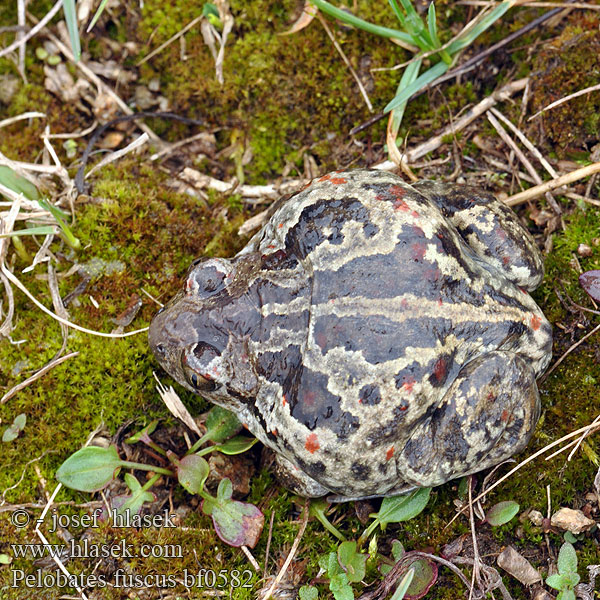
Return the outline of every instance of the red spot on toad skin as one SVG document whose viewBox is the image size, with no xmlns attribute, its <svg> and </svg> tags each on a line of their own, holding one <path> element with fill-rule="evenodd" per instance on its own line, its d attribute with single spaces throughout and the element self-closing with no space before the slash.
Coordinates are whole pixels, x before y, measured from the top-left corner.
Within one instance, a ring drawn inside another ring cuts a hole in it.
<svg viewBox="0 0 600 600">
<path fill-rule="evenodd" d="M 407 377 L 402 386 L 402 390 L 403 389 L 407 392 L 412 393 L 415 382 L 415 379 L 412 377 Z"/>
<path fill-rule="evenodd" d="M 386 460 L 388 460 L 388 461 L 393 457 L 394 453 L 394 446 L 393 446 L 389 448 L 386 453 Z"/>
<path fill-rule="evenodd" d="M 334 178 L 332 177 L 330 180 L 332 184 L 337 185 L 346 183 L 348 181 L 345 179 L 340 177 Z"/>
<path fill-rule="evenodd" d="M 243 428 L 247 430 L 249 429 L 248 426 L 248 424 L 246 423 L 242 423 Z"/>
<path fill-rule="evenodd" d="M 318 439 L 317 434 L 311 432 L 306 439 L 305 445 L 305 449 L 312 454 L 320 448 L 320 444 L 318 443 Z"/>
<path fill-rule="evenodd" d="M 327 342 L 327 337 L 324 332 L 320 332 L 315 335 L 317 345 L 323 350 L 326 348 Z"/>
<path fill-rule="evenodd" d="M 409 206 L 406 203 L 406 202 L 400 199 L 396 199 L 398 200 L 394 200 L 393 205 L 394 209 L 397 210 L 402 210 L 400 211 L 406 212 L 410 210 Z"/>
<path fill-rule="evenodd" d="M 440 357 L 436 362 L 434 366 L 433 375 L 434 379 L 439 383 L 443 382 L 447 374 L 448 366 L 446 357 Z"/>
<path fill-rule="evenodd" d="M 414 260 L 421 260 L 424 258 L 427 248 L 425 244 L 418 242 L 412 244 L 411 249 L 412 256 Z"/>
<path fill-rule="evenodd" d="M 285 395 L 284 395 L 282 399 L 282 404 L 284 407 L 287 403 L 287 401 Z"/>
<path fill-rule="evenodd" d="M 510 261 L 510 257 L 506 256 L 505 256 L 503 257 L 502 258 L 502 262 L 504 266 L 508 265 Z"/>
<path fill-rule="evenodd" d="M 530 321 L 532 329 L 536 331 L 540 328 L 542 321 L 537 315 L 533 315 L 535 316 L 532 316 L 531 321 Z"/>
<path fill-rule="evenodd" d="M 271 431 L 272 435 L 277 436 L 278 434 L 277 429 L 274 429 Z"/>
<path fill-rule="evenodd" d="M 316 180 L 319 182 L 328 181 L 331 177 L 331 173 L 329 173 Z"/>
<path fill-rule="evenodd" d="M 506 423 L 509 419 L 510 414 L 508 410 L 504 409 L 501 416 L 501 420 Z"/>
<path fill-rule="evenodd" d="M 283 228 L 283 223 L 279 223 L 278 226 L 278 228 Z"/>
</svg>

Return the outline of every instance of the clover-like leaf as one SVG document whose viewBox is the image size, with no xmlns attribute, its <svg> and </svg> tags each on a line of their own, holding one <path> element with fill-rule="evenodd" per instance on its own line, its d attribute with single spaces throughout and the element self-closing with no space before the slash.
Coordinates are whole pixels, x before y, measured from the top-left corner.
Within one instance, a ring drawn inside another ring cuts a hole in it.
<svg viewBox="0 0 600 600">
<path fill-rule="evenodd" d="M 497 503 L 486 513 L 486 521 L 493 526 L 499 526 L 509 522 L 518 512 L 520 507 L 519 504 L 511 500 Z"/>
<path fill-rule="evenodd" d="M 365 577 L 368 554 L 365 554 L 357 552 L 357 543 L 354 541 L 345 541 L 339 545 L 337 554 L 338 562 L 346 574 L 349 582 L 359 582 Z"/>
<path fill-rule="evenodd" d="M 254 505 L 230 499 L 223 499 L 205 498 L 202 505 L 203 512 L 211 516 L 216 532 L 220 539 L 231 546 L 238 547 L 243 545 L 253 548 L 256 544 L 262 531 L 264 523 L 264 514 Z"/>
<path fill-rule="evenodd" d="M 17 438 L 21 432 L 25 428 L 26 422 L 26 413 L 21 413 L 15 417 L 11 425 L 8 426 L 3 433 L 2 438 L 2 442 L 10 442 Z"/>
<path fill-rule="evenodd" d="M 176 463 L 176 472 L 179 483 L 189 492 L 193 494 L 198 494 L 203 488 L 206 480 L 209 474 L 209 466 L 206 460 L 196 454 L 192 454 L 184 457 Z"/>
<path fill-rule="evenodd" d="M 105 448 L 90 446 L 81 449 L 68 458 L 59 468 L 55 477 L 64 485 L 70 488 L 86 492 L 93 492 L 104 488 L 115 478 L 122 463 L 115 446 Z"/>
</svg>

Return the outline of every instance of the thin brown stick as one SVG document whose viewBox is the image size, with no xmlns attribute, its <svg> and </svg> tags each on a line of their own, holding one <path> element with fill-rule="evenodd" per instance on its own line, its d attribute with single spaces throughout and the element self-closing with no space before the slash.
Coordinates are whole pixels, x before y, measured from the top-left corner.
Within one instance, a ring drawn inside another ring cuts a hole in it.
<svg viewBox="0 0 600 600">
<path fill-rule="evenodd" d="M 593 329 L 593 330 L 589 332 L 577 342 L 570 347 L 554 364 L 548 371 L 544 374 L 543 379 L 544 380 L 559 366 L 568 355 L 595 333 L 600 330 L 600 324 Z"/>
<path fill-rule="evenodd" d="M 205 17 L 202 14 L 190 21 L 190 22 L 170 38 L 138 62 L 135 66 L 138 67 L 145 63 L 182 36 L 195 26 L 199 22 Z"/>
<path fill-rule="evenodd" d="M 296 553 L 308 522 L 309 512 L 309 499 L 305 499 L 303 511 L 303 518 L 301 526 L 284 563 L 272 584 L 263 599 L 263 600 L 267 600 L 272 597 L 272 595 L 291 563 Z"/>
<path fill-rule="evenodd" d="M 581 3 L 573 3 L 569 4 L 562 2 L 540 1 L 533 1 L 529 2 L 519 2 L 517 6 L 524 7 L 555 8 L 571 8 L 587 10 L 600 10 L 600 5 Z M 500 3 L 491 3 L 486 0 L 459 0 L 456 4 L 470 6 L 496 6 Z"/>
<path fill-rule="evenodd" d="M 372 112 L 373 108 L 367 93 L 360 79 L 340 46 L 334 36 L 331 30 L 322 16 L 318 11 L 316 15 L 325 30 L 336 50 L 348 68 L 352 76 L 355 80 L 357 84 L 369 111 Z"/>
<path fill-rule="evenodd" d="M 550 191 L 594 174 L 600 171 L 600 161 L 587 166 L 573 171 L 555 179 L 550 180 L 509 197 L 505 202 L 509 206 L 514 206 L 531 199 L 536 198 Z"/>
</svg>

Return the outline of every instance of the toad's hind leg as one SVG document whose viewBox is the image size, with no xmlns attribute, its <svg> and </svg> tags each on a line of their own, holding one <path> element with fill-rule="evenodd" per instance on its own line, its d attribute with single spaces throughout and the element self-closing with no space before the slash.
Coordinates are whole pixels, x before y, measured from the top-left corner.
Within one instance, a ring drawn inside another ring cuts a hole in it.
<svg viewBox="0 0 600 600">
<path fill-rule="evenodd" d="M 503 273 L 506 277 L 517 285 L 528 290 L 533 290 L 539 285 L 543 277 L 543 260 L 532 236 L 520 223 L 514 212 L 492 195 L 478 188 L 466 185 L 450 186 L 430 181 L 421 181 L 412 185 L 416 190 L 434 203 L 453 224 L 474 253 Z"/>
<path fill-rule="evenodd" d="M 448 481 L 495 465 L 521 450 L 527 445 L 539 417 L 539 397 L 532 368 L 523 358 L 511 352 L 495 351 L 483 355 L 465 365 L 444 396 L 440 405 L 432 410 L 413 432 L 411 438 L 397 458 L 398 469 L 406 482 L 421 486 L 436 486 Z"/>
</svg>

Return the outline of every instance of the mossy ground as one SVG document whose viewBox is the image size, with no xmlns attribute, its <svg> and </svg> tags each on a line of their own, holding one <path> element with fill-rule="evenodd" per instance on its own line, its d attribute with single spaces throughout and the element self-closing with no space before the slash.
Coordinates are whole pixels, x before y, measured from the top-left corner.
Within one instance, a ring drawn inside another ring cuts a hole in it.
<svg viewBox="0 0 600 600">
<path fill-rule="evenodd" d="M 313 157 L 320 170 L 371 164 L 383 157 L 384 121 L 359 136 L 360 147 L 348 141 L 347 132 L 370 116 L 351 77 L 317 21 L 296 35 L 280 36 L 299 14 L 301 2 L 234 2 L 230 5 L 236 24 L 225 54 L 225 84 L 220 87 L 214 76 L 214 62 L 197 29 L 186 34 L 186 62 L 175 43 L 140 68 L 141 84 L 157 77 L 173 111 L 215 126 L 219 151 L 234 143 L 253 154 L 244 168 L 245 182 L 259 184 L 276 178 L 284 171 L 302 175 L 305 155 Z M 246 243 L 236 232 L 252 210 L 216 193 L 203 202 L 170 190 L 167 173 L 131 156 L 101 170 L 93 179 L 93 196 L 76 203 L 74 231 L 83 244 L 76 255 L 58 241 L 52 246 L 63 297 L 79 284 L 79 275 L 64 276 L 74 262 L 120 261 L 125 269 L 97 275 L 69 310 L 72 320 L 103 331 L 114 328 L 113 320 L 142 288 L 162 301 L 172 296 L 191 260 L 209 249 L 214 255 L 231 256 Z M 157 368 L 143 335 L 112 341 L 71 331 L 67 350 L 80 353 L 0 406 L 3 426 L 23 411 L 28 420 L 24 433 L 13 443 L 2 444 L 1 490 L 9 504 L 42 502 L 42 477 L 51 493 L 56 469 L 101 422 L 109 436 L 131 418 L 136 429 L 156 417 L 173 424 L 155 391 L 152 370 Z M 553 232 L 554 245 L 546 260 L 547 278 L 535 296 L 555 327 L 557 357 L 596 323 L 592 315 L 566 310 L 558 295 L 590 305 L 577 283 L 578 263 L 584 270 L 600 268 L 600 218 L 597 208 L 563 202 L 565 229 Z M 593 420 L 600 374 L 597 339 L 589 338 L 541 385 L 543 416 L 528 453 Z M 537 459 L 491 494 L 486 502 L 514 499 L 522 506 L 546 512 L 546 485 L 550 486 L 553 506 L 584 507 L 596 470 L 597 441 L 592 436 L 568 464 L 563 454 L 549 462 Z M 195 511 L 185 520 L 186 530 L 111 532 L 102 528 L 96 531 L 100 541 L 114 543 L 124 537 L 128 543 L 182 544 L 184 559 L 132 561 L 135 572 L 142 574 L 248 568 L 245 555 L 218 542 L 208 518 Z M 96 35 L 83 37 L 89 53 L 100 62 L 116 53 L 115 44 L 136 41 L 140 56 L 124 53 L 123 60 L 129 66 L 197 16 L 199 7 L 190 2 L 146 0 L 143 11 L 110 12 L 100 22 Z M 513 73 L 526 74 L 533 68 L 522 48 L 511 56 L 501 55 L 469 81 L 451 84 L 408 105 L 401 133 L 417 140 L 437 130 L 466 105 L 476 101 Z M 48 362 L 61 346 L 60 328 L 17 292 L 14 342 L 0 344 L 0 389 L 5 391 Z M 444 544 L 469 530 L 464 518 L 444 528 L 455 512 L 456 483 L 436 489 L 424 514 L 400 526 L 391 526 L 379 537 L 380 550 L 388 552 L 390 539 L 399 538 L 407 549 L 428 549 L 438 554 Z M 52 131 L 71 131 L 89 124 L 74 106 L 61 102 L 43 88 L 43 66 L 33 53 L 39 40 L 28 45 L 27 72 L 29 80 L 1 112 L 8 117 L 29 110 L 46 111 Z M 298 508 L 264 469 L 253 481 L 249 501 L 260 504 L 267 518 L 276 513 L 268 574 L 276 573 L 298 530 Z M 546 568 L 547 549 L 540 529 L 516 520 L 501 528 L 480 527 L 481 543 L 491 554 L 512 543 L 537 566 Z M 407 53 L 363 32 L 334 28 L 336 37 L 358 71 L 365 65 L 390 67 L 409 58 Z M 589 153 L 594 137 L 593 109 L 582 101 L 583 112 L 566 126 L 557 113 L 557 135 L 543 145 L 544 151 Z M 35 120 L 1 129 L 0 150 L 12 159 L 35 161 L 45 122 Z M 305 583 L 318 575 L 317 557 L 336 548 L 336 541 L 316 522 L 309 523 L 298 553 L 297 580 Z M 366 66 L 365 84 L 377 111 L 394 95 L 398 72 L 370 74 Z M 568 64 L 574 58 L 565 33 L 549 58 L 567 67 L 550 72 L 560 94 L 572 84 Z M 6 513 L 0 513 L 0 553 L 7 552 L 7 543 L 38 542 L 32 527 L 15 529 Z M 349 539 L 356 539 L 363 529 L 350 504 L 336 507 L 331 518 Z M 358 2 L 357 14 L 391 27 L 395 25 L 385 3 Z M 443 35 L 465 20 L 466 8 L 438 3 Z M 456 598 L 464 593 L 456 579 L 444 571 L 429 598 Z M 19 275 L 31 291 L 46 304 L 50 304 L 43 264 L 33 274 Z M 597 533 L 576 544 L 582 575 L 586 565 L 597 561 Z M 597 19 L 572 15 L 569 27 L 578 35 L 597 40 Z M 176 140 L 191 134 L 185 125 L 155 120 L 151 124 L 165 139 Z M 9 600 L 31 597 L 22 587 L 10 588 L 9 567 L 0 567 L 0 596 Z M 213 175 L 225 178 L 237 171 L 234 159 L 202 162 Z M 156 308 L 146 297 L 132 328 L 147 324 Z M 260 586 L 259 577 L 253 574 L 251 589 L 235 589 L 232 598 L 253 598 Z M 469 140 L 458 139 L 459 149 L 476 163 L 481 154 Z M 422 169 L 422 176 L 448 176 L 456 165 L 449 163 L 440 169 Z M 90 496 L 63 489 L 56 499 L 86 502 Z M 532 16 L 526 9 L 505 21 L 511 30 Z M 177 388 L 194 413 L 205 408 L 201 401 Z M 504 34 L 500 25 L 480 40 L 483 45 L 497 41 Z M 0 6 L 0 25 L 14 23 L 12 8 Z M 98 589 L 96 598 L 120 598 L 122 590 Z M 11 252 L 8 257 L 15 274 L 28 265 Z M 16 559 L 10 567 L 32 572 L 31 560 Z M 586 243 L 594 250 L 588 259 L 577 256 L 577 245 Z M 265 533 L 253 553 L 262 563 L 266 547 Z M 68 564 L 73 574 L 89 569 L 89 565 L 77 560 Z M 58 590 L 34 590 L 38 597 L 58 598 Z M 582 135 L 561 138 L 559 128 L 568 126 Z M 176 488 L 174 502 L 190 503 L 191 499 Z M 526 597 L 521 585 L 510 583 L 515 598 Z M 37 2 L 30 9 L 40 15 L 50 7 Z M 0 58 L 0 70 L 15 71 L 10 61 Z M 367 580 L 377 579 L 374 563 L 370 563 Z M 537 106 L 551 100 L 543 94 L 533 99 Z M 32 256 L 38 247 L 25 239 L 26 248 Z M 558 548 L 561 536 L 551 532 L 550 541 Z M 124 98 L 132 97 L 132 90 L 121 89 Z M 521 44 L 537 40 L 538 31 Z"/>
</svg>

